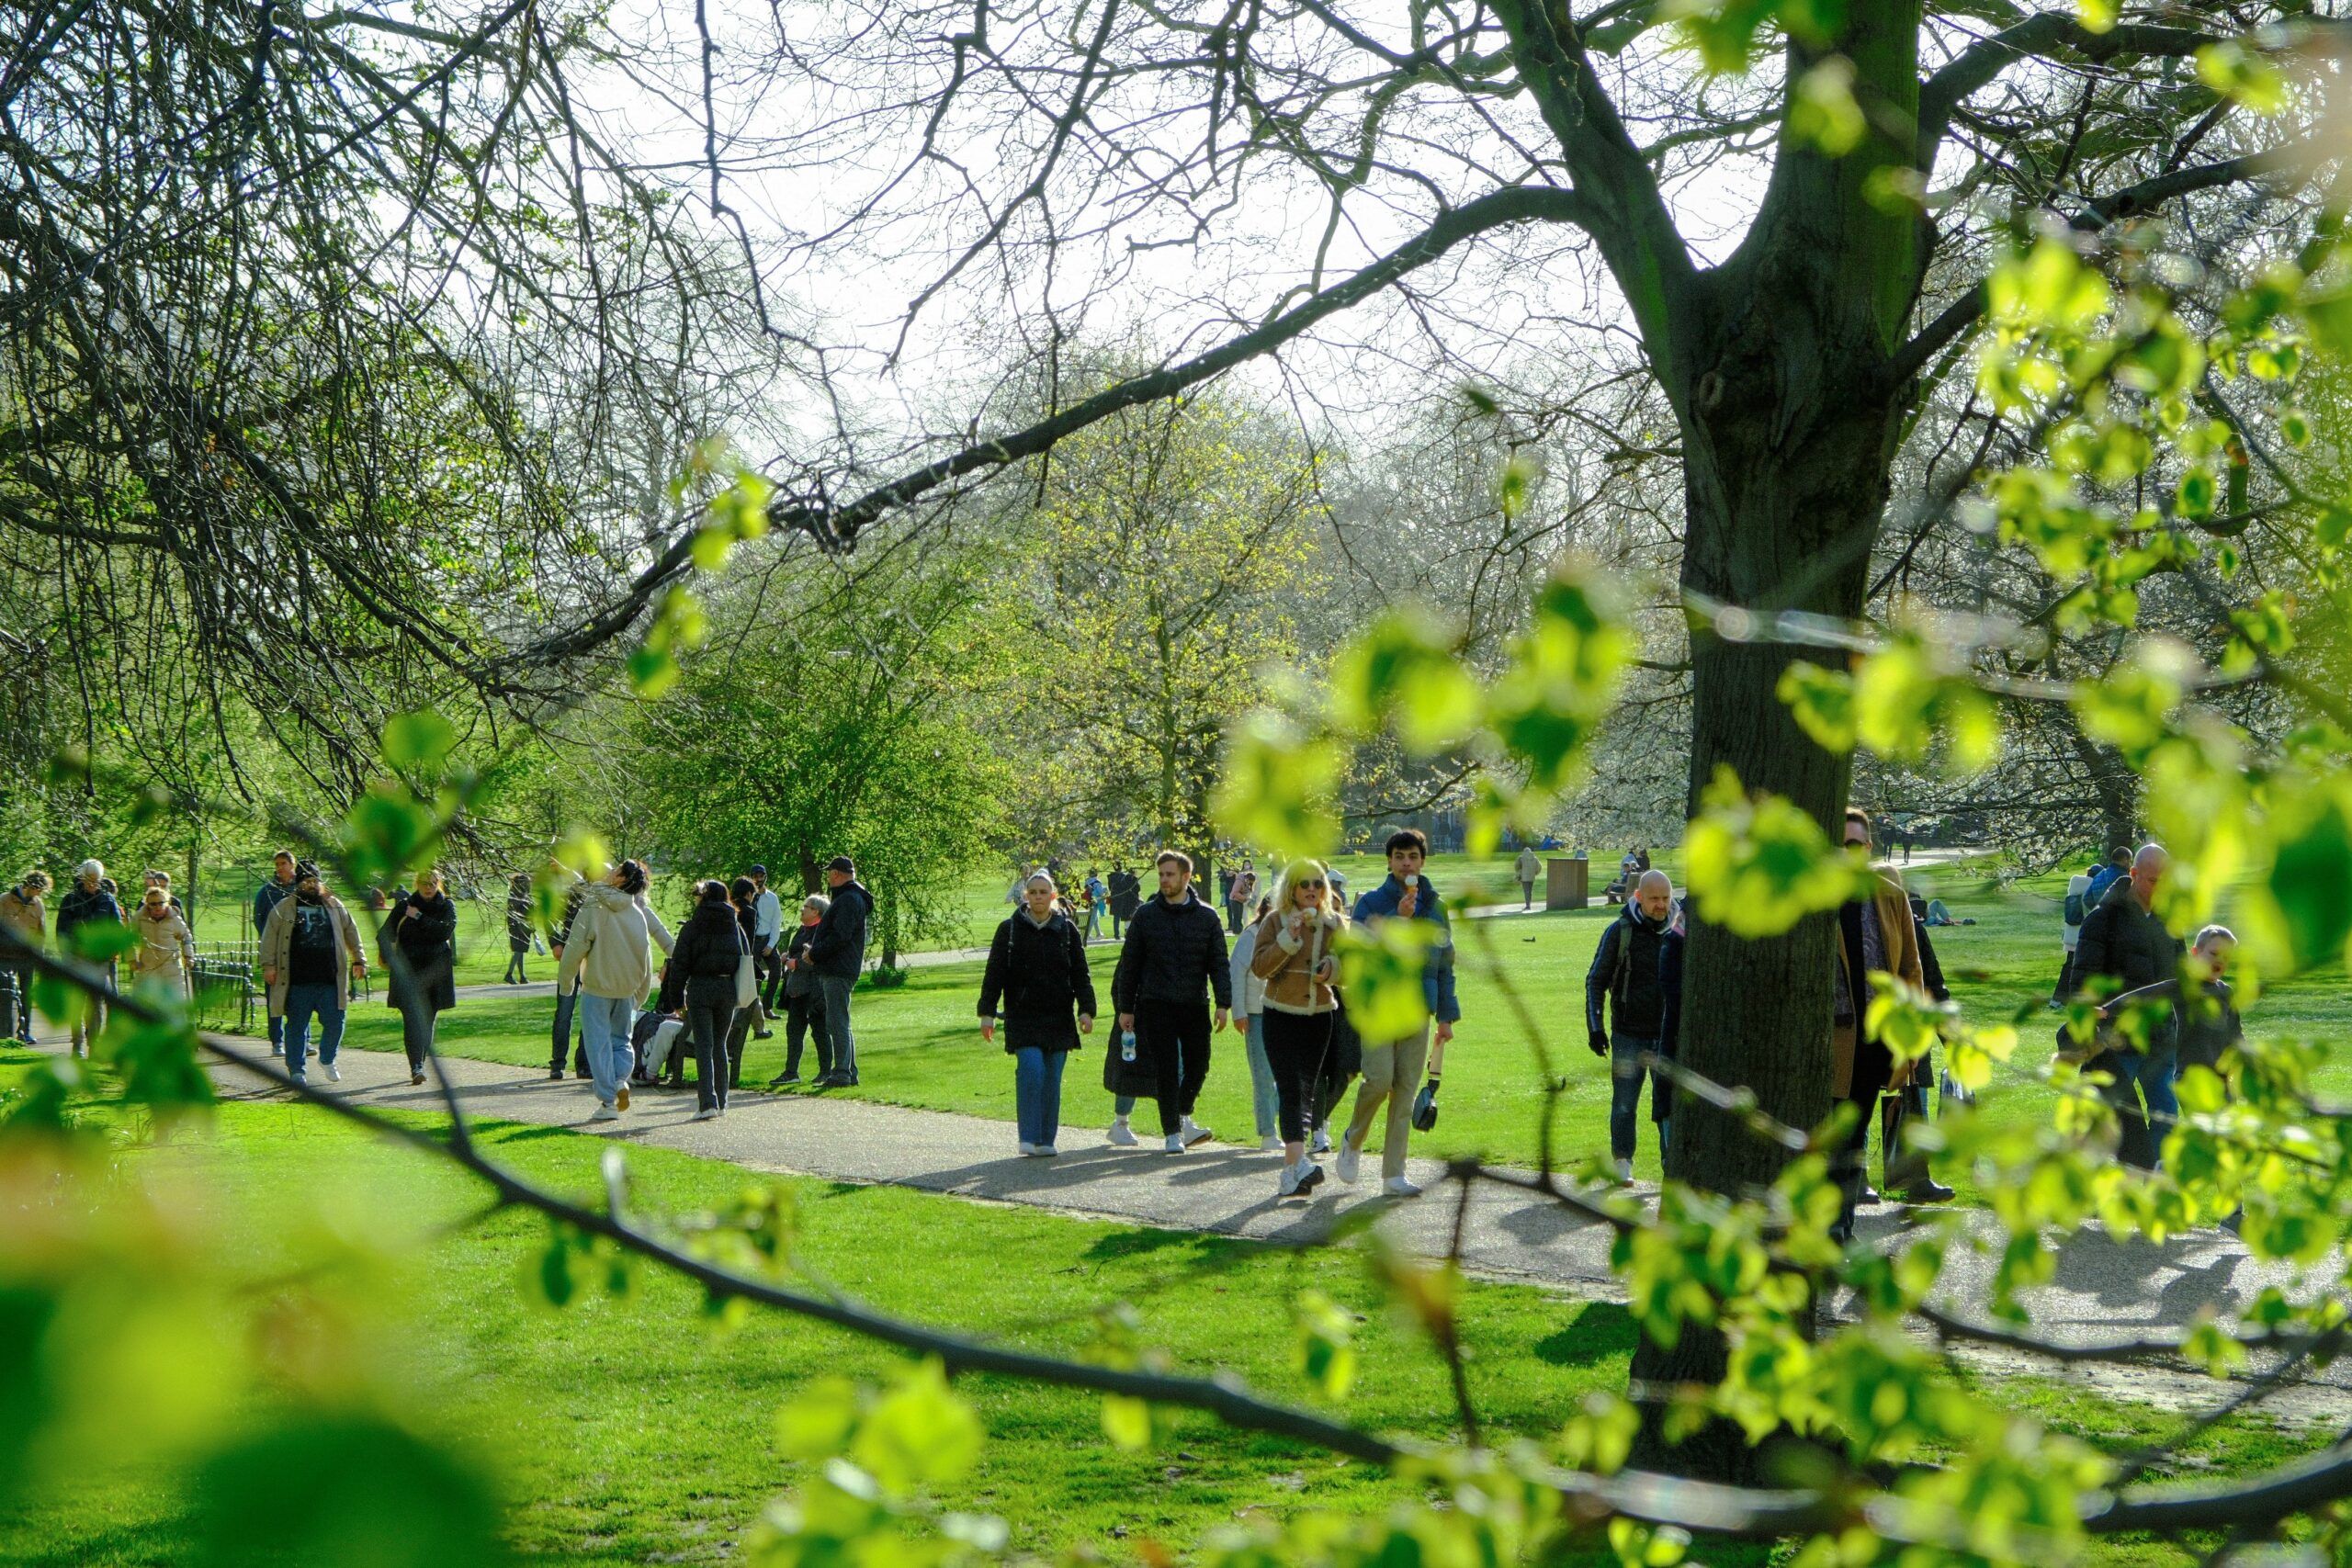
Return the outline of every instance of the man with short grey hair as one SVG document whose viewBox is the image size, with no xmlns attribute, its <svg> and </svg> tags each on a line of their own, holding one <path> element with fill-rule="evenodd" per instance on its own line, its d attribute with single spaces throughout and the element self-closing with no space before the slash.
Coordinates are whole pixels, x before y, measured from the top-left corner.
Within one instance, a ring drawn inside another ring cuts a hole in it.
<svg viewBox="0 0 2352 1568">
<path fill-rule="evenodd" d="M 824 1089 L 856 1087 L 859 1077 L 851 1018 L 851 998 L 869 935 L 873 901 L 870 892 L 857 879 L 854 863 L 847 854 L 834 857 L 826 867 L 831 901 L 822 914 L 810 944 L 808 960 L 818 980 L 824 1011 L 824 1028 L 832 1051 L 832 1068 L 815 1081 L 814 1087 Z"/>
<path fill-rule="evenodd" d="M 1668 874 L 1655 869 L 1639 874 L 1620 914 L 1602 933 L 1585 985 L 1589 1043 L 1594 1054 L 1611 1060 L 1612 1081 L 1610 1129 L 1612 1156 L 1620 1180 L 1630 1179 L 1636 1142 L 1637 1112 L 1645 1074 L 1644 1057 L 1669 1055 L 1664 1022 L 1670 1010 L 1666 990 L 1666 948 L 1671 938 L 1673 888 Z M 1652 1092 L 1653 1117 L 1659 1124 L 1662 1156 L 1668 1089 L 1664 1075 L 1658 1073 Z"/>
</svg>

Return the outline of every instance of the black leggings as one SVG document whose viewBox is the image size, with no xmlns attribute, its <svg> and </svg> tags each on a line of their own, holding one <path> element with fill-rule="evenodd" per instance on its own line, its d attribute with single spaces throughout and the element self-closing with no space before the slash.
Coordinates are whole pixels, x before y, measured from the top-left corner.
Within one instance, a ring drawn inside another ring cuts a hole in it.
<svg viewBox="0 0 2352 1568">
<path fill-rule="evenodd" d="M 696 1069 L 697 1103 L 700 1109 L 724 1108 L 730 1077 L 727 1067 L 729 1028 L 735 1013 L 731 993 L 707 1002 L 687 1001 L 686 1024 L 692 1034 Z"/>
<path fill-rule="evenodd" d="M 787 993 L 784 998 L 786 1014 L 787 1052 L 786 1072 L 789 1075 L 798 1074 L 805 1042 L 813 1032 L 819 1076 L 829 1075 L 832 1067 L 832 1055 L 820 997 L 814 994 L 796 996 Z"/>
<path fill-rule="evenodd" d="M 1209 1066 L 1212 1042 L 1210 1011 L 1206 1002 L 1176 1003 L 1144 1000 L 1136 1005 L 1135 1018 L 1139 1044 L 1148 1055 L 1157 1074 L 1157 1097 L 1163 1134 L 1174 1134 L 1194 1108 Z"/>
<path fill-rule="evenodd" d="M 1261 1014 L 1265 1055 L 1273 1077 L 1278 1099 L 1278 1123 L 1285 1143 L 1305 1142 L 1308 1127 L 1317 1120 L 1318 1076 L 1332 1044 L 1335 1013 L 1295 1014 L 1269 1008 Z"/>
</svg>

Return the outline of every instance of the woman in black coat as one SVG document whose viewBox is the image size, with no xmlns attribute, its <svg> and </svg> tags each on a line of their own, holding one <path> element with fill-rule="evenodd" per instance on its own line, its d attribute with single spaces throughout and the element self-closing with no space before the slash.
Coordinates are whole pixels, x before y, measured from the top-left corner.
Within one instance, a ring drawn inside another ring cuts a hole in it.
<svg viewBox="0 0 2352 1568">
<path fill-rule="evenodd" d="M 1091 1032 L 1097 1006 L 1082 937 L 1074 922 L 1056 909 L 1057 890 L 1052 877 L 1041 870 L 1023 884 L 1023 908 L 1001 923 L 994 935 L 978 1006 L 984 1041 L 994 1041 L 1001 1004 L 1006 1052 L 1015 1057 L 1020 1151 L 1023 1156 L 1056 1156 L 1061 1077 L 1068 1054 L 1080 1048 L 1080 1034 Z"/>
<path fill-rule="evenodd" d="M 437 871 L 428 867 L 416 873 L 413 890 L 390 905 L 381 936 L 389 974 L 387 991 L 389 1004 L 401 1014 L 403 1044 L 414 1085 L 425 1082 L 424 1063 L 434 1045 L 438 1012 L 454 1008 L 454 939 L 457 928 L 457 914 Z"/>
<path fill-rule="evenodd" d="M 535 903 L 531 878 L 523 873 L 511 876 L 506 919 L 510 950 L 510 962 L 504 976 L 506 984 L 527 984 L 525 962 L 533 942 L 531 920 Z"/>
<path fill-rule="evenodd" d="M 741 961 L 751 950 L 729 897 L 728 885 L 716 879 L 700 884 L 696 906 L 676 938 L 670 960 L 671 973 L 684 977 L 686 1026 L 694 1042 L 698 1107 L 694 1120 L 709 1120 L 725 1114 L 730 1077 L 727 1061 L 730 1027 L 737 1015 L 738 976 Z"/>
</svg>

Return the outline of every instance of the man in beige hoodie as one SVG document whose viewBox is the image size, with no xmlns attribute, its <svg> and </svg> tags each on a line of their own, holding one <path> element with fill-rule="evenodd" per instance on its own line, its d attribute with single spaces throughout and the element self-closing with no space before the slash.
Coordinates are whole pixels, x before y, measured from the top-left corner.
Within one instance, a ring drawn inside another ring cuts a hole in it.
<svg viewBox="0 0 2352 1568">
<path fill-rule="evenodd" d="M 629 1104 L 628 1082 L 633 1063 L 632 1031 L 635 1011 L 653 982 L 654 969 L 648 942 L 657 943 L 666 954 L 673 945 L 671 933 L 645 902 L 650 875 L 641 862 L 626 860 L 587 891 L 565 943 L 558 980 L 560 994 L 576 985 L 583 1043 L 598 1103 L 591 1121 L 614 1121 Z"/>
</svg>

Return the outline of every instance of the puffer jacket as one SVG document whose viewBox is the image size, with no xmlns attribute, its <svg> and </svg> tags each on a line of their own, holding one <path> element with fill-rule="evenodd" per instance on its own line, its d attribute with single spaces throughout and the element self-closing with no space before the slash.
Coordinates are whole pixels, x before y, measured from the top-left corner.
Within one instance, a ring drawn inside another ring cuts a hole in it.
<svg viewBox="0 0 2352 1568">
<path fill-rule="evenodd" d="M 679 931 L 670 954 L 673 980 L 683 977 L 685 999 L 691 1005 L 708 1006 L 722 1002 L 732 1005 L 741 959 L 751 951 L 734 906 L 725 903 L 699 903 Z"/>
<path fill-rule="evenodd" d="M 1252 975 L 1264 982 L 1264 1010 L 1299 1015 L 1321 1015 L 1338 1009 L 1334 947 L 1344 923 L 1333 913 L 1319 914 L 1300 932 L 1294 932 L 1286 913 L 1273 910 L 1257 925 L 1250 967 Z"/>
<path fill-rule="evenodd" d="M 667 953 L 675 946 L 664 924 L 641 901 L 607 882 L 586 886 L 578 917 L 569 930 L 559 976 L 559 993 L 577 986 L 591 996 L 641 1001 L 651 986 L 654 973 L 648 942 L 656 943 Z"/>
<path fill-rule="evenodd" d="M 1189 888 L 1184 902 L 1173 905 L 1157 894 L 1138 907 L 1129 922 L 1111 985 L 1117 1011 L 1130 1014 L 1139 1002 L 1198 1003 L 1205 979 L 1220 1009 L 1232 1006 L 1232 988 L 1222 919 L 1195 888 Z"/>
<path fill-rule="evenodd" d="M 1081 935 L 1068 917 L 1057 911 L 1041 927 L 1023 911 L 1002 920 L 993 937 L 978 1004 L 978 1016 L 985 1020 L 1001 1016 L 1005 1026 L 1003 1047 L 1009 1054 L 1025 1046 L 1053 1052 L 1075 1049 L 1080 1042 L 1072 1019 L 1095 1015 L 1096 996 Z"/>
</svg>

